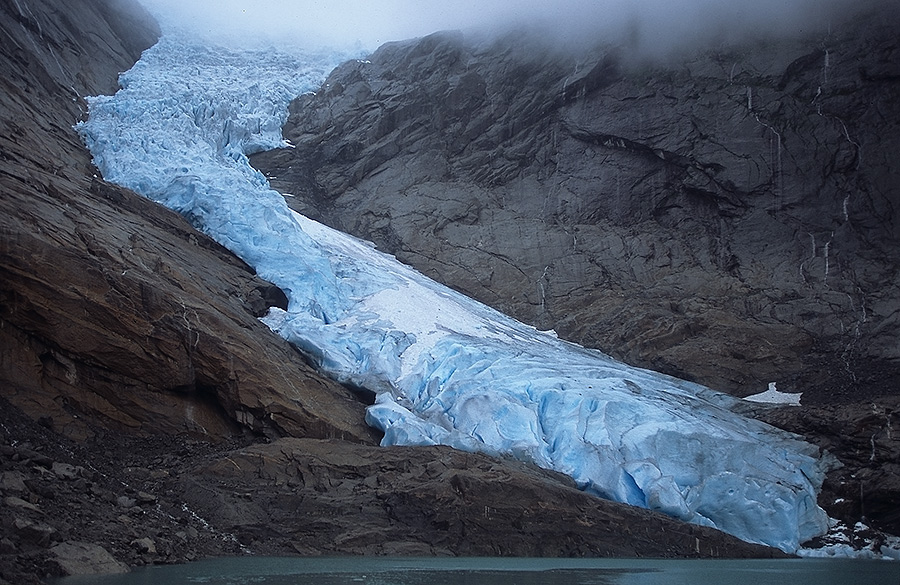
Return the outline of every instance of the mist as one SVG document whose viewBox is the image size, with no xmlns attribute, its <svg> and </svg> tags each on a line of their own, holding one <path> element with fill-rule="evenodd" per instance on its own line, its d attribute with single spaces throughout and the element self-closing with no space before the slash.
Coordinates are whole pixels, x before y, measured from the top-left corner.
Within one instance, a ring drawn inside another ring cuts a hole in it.
<svg viewBox="0 0 900 585">
<path fill-rule="evenodd" d="M 198 35 L 223 42 L 290 43 L 309 46 L 358 47 L 372 51 L 384 42 L 422 36 L 440 30 L 455 29 L 477 33 L 504 33 L 517 28 L 531 28 L 548 40 L 565 46 L 607 41 L 623 43 L 645 56 L 662 56 L 703 44 L 731 42 L 753 37 L 817 34 L 825 33 L 851 11 L 891 2 L 884 0 L 567 0 L 559 2 L 531 0 L 447 0 L 436 1 L 406 0 L 344 0 L 338 1 L 304 0 L 140 0 L 164 25 L 185 28 Z"/>
</svg>

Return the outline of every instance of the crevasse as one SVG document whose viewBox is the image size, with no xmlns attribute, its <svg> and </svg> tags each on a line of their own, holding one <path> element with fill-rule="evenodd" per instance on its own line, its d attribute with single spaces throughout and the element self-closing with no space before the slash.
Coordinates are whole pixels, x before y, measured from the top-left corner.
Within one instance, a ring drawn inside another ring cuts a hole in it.
<svg viewBox="0 0 900 585">
<path fill-rule="evenodd" d="M 518 322 L 430 280 L 363 242 L 293 213 L 262 176 L 248 164 L 247 153 L 284 146 L 280 132 L 289 99 L 318 87 L 335 64 L 351 55 L 331 52 L 257 51 L 217 48 L 169 32 L 120 80 L 122 88 L 115 96 L 90 98 L 90 118 L 77 127 L 105 178 L 134 190 L 181 213 L 285 291 L 289 299 L 288 311 L 273 310 L 264 322 L 313 358 L 324 374 L 377 392 L 377 402 L 367 410 L 367 422 L 384 431 L 383 445 L 445 444 L 461 449 L 517 458 L 571 475 L 582 489 L 606 498 L 657 510 L 690 522 L 715 527 L 746 540 L 794 552 L 801 542 L 825 532 L 828 519 L 815 500 L 825 472 L 816 448 L 787 433 L 731 412 L 734 399 L 701 386 L 622 364 L 597 351 L 585 349 Z"/>
</svg>

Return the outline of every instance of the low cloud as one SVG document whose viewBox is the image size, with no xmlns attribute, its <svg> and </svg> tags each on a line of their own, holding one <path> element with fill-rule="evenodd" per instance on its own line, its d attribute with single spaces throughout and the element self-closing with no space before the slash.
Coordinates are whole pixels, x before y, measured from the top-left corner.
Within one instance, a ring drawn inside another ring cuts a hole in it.
<svg viewBox="0 0 900 585">
<path fill-rule="evenodd" d="M 167 26 L 180 26 L 203 36 L 233 40 L 239 38 L 271 42 L 290 41 L 297 44 L 343 46 L 356 44 L 371 50 L 384 42 L 421 36 L 440 30 L 452 29 L 502 33 L 514 28 L 530 27 L 554 42 L 576 44 L 608 40 L 625 43 L 646 55 L 661 55 L 703 43 L 732 41 L 750 37 L 824 33 L 850 11 L 880 4 L 889 5 L 897 0 L 566 0 L 559 2 L 528 0 L 339 0 L 140 0 Z"/>
</svg>

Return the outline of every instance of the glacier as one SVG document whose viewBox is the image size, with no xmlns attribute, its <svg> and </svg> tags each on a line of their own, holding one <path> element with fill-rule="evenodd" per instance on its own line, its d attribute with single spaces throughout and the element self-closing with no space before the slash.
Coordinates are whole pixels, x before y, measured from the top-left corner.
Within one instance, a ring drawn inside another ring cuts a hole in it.
<svg viewBox="0 0 900 585">
<path fill-rule="evenodd" d="M 529 462 L 570 475 L 580 488 L 604 498 L 656 510 L 692 523 L 715 527 L 745 540 L 796 552 L 801 542 L 826 532 L 829 519 L 815 501 L 827 467 L 817 448 L 788 433 L 733 412 L 739 400 L 699 385 L 629 366 L 516 321 L 427 278 L 364 242 L 294 213 L 247 160 L 248 153 L 287 146 L 280 133 L 291 98 L 318 89 L 334 66 L 358 53 L 281 47 L 262 50 L 226 48 L 171 30 L 120 78 L 121 89 L 114 95 L 89 98 L 89 118 L 76 126 L 104 177 L 174 209 L 256 269 L 258 275 L 282 288 L 290 300 L 286 312 L 273 308 L 263 322 L 310 356 L 322 372 L 341 382 L 374 391 L 377 399 L 367 410 L 366 422 L 384 432 L 383 445 L 445 445 Z"/>
</svg>

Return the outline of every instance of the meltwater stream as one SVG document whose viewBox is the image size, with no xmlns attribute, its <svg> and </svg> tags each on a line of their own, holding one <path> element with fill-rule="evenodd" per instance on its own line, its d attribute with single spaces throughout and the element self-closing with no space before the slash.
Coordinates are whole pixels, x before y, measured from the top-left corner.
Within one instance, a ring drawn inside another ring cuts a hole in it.
<svg viewBox="0 0 900 585">
<path fill-rule="evenodd" d="M 106 179 L 132 189 L 185 215 L 193 224 L 239 256 L 289 295 L 288 311 L 273 310 L 264 322 L 310 356 L 324 374 L 377 392 L 377 402 L 368 409 L 367 422 L 385 431 L 384 444 L 445 444 L 462 449 L 516 457 L 572 476 L 580 487 L 599 496 L 660 511 L 689 522 L 716 527 L 748 541 L 764 543 L 792 553 L 804 541 L 826 531 L 828 519 L 815 500 L 825 472 L 816 448 L 789 434 L 731 412 L 736 400 L 701 386 L 622 364 L 599 352 L 582 348 L 520 323 L 432 281 L 359 240 L 327 228 L 291 211 L 262 175 L 248 164 L 247 153 L 285 146 L 280 132 L 289 99 L 318 87 L 336 64 L 352 55 L 326 51 L 246 50 L 214 46 L 169 32 L 121 80 L 122 89 L 114 96 L 90 98 L 90 118 L 77 127 Z"/>
</svg>

